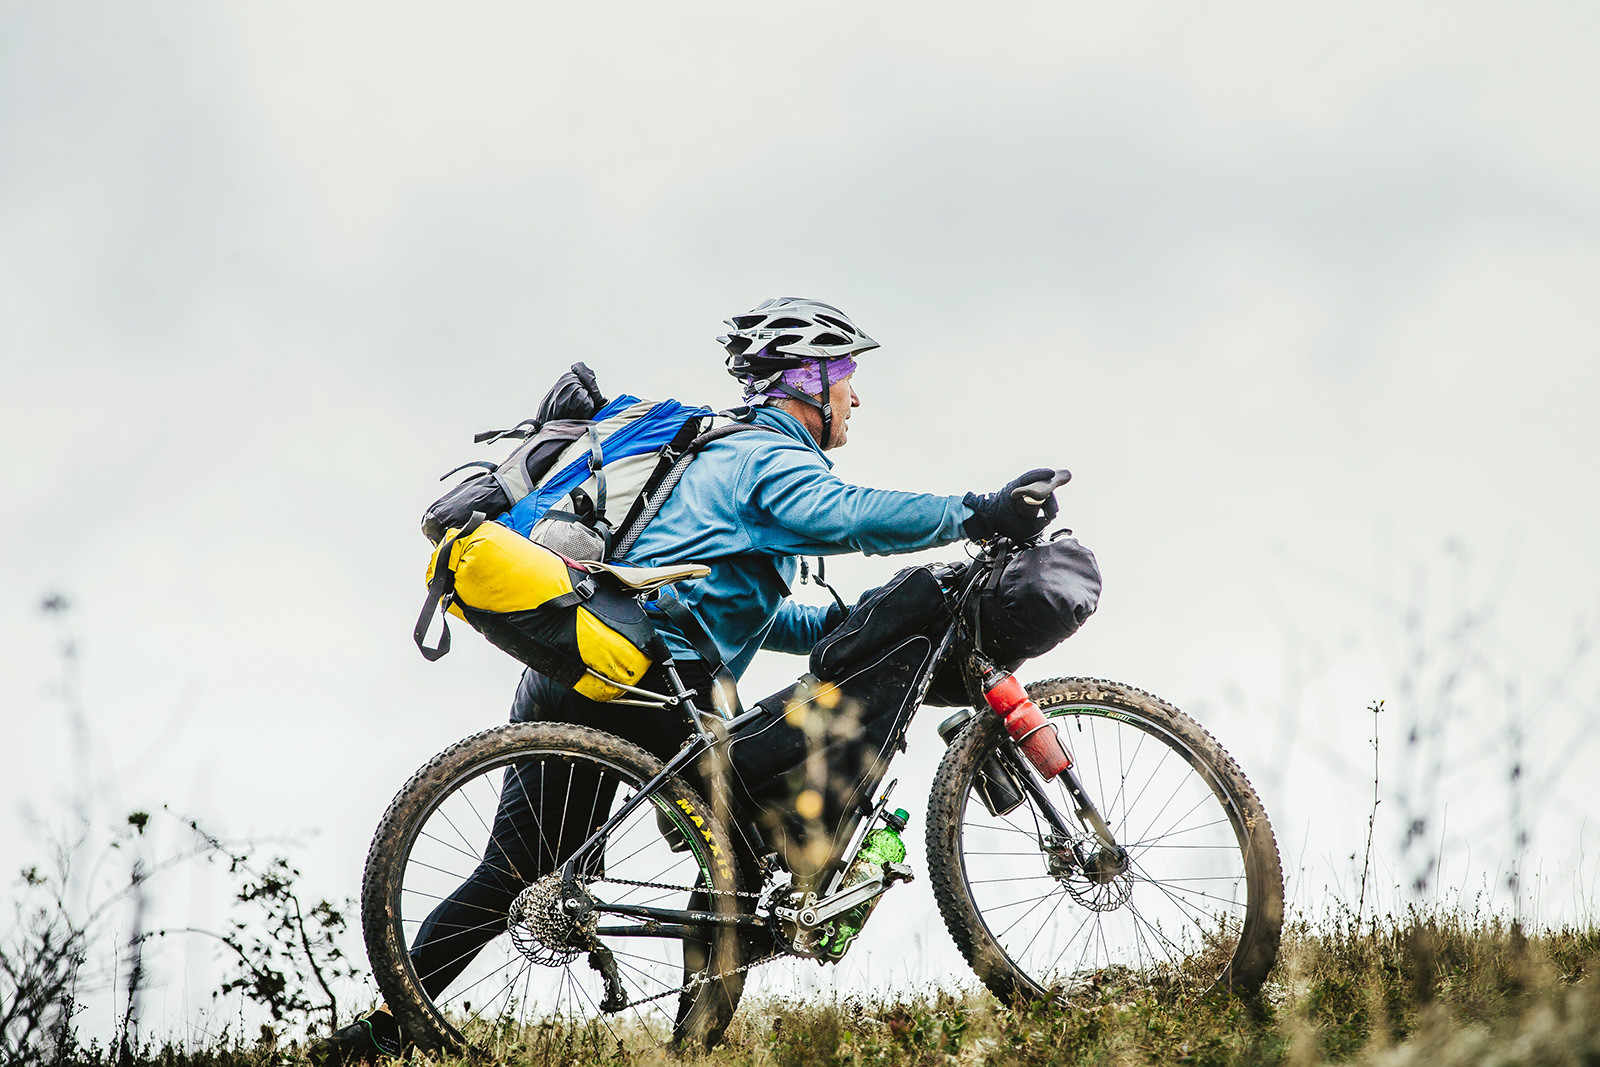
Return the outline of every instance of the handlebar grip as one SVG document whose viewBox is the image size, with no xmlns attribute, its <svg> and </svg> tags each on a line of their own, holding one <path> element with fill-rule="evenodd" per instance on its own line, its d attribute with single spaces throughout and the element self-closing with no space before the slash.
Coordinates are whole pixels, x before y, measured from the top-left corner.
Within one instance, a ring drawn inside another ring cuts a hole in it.
<svg viewBox="0 0 1600 1067">
<path fill-rule="evenodd" d="M 1054 490 L 1068 483 L 1072 476 L 1070 471 L 1065 469 L 1056 469 L 1050 477 L 1020 486 L 1012 491 L 1013 500 L 1032 506 L 1042 506 Z"/>
</svg>

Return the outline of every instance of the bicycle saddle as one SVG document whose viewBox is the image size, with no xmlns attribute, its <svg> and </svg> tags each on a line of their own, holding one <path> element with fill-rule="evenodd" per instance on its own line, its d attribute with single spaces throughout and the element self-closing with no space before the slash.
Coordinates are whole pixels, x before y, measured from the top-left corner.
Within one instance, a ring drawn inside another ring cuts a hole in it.
<svg viewBox="0 0 1600 1067">
<path fill-rule="evenodd" d="M 683 580 L 701 578 L 710 574 L 710 567 L 698 564 L 685 564 L 656 567 L 634 567 L 589 561 L 583 564 L 584 568 L 592 573 L 603 572 L 612 576 L 625 586 L 638 592 L 651 592 L 671 583 Z"/>
</svg>

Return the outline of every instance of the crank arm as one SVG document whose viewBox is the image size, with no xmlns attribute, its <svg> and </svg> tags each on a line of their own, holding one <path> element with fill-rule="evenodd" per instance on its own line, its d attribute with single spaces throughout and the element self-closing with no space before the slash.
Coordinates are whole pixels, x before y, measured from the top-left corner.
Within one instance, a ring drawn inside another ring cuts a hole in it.
<svg viewBox="0 0 1600 1067">
<path fill-rule="evenodd" d="M 910 868 L 902 864 L 889 864 L 889 872 L 871 878 L 833 895 L 809 907 L 796 909 L 778 909 L 778 914 L 806 928 L 814 928 L 862 903 L 877 898 L 897 881 L 912 881 L 913 877 Z"/>
<path fill-rule="evenodd" d="M 886 891 L 887 886 L 880 876 L 851 887 L 828 898 L 824 901 L 800 908 L 777 907 L 773 913 L 780 918 L 794 923 L 803 929 L 814 930 L 834 916 L 842 913 L 861 903 L 874 899 Z"/>
<path fill-rule="evenodd" d="M 861 903 L 874 899 L 886 890 L 887 886 L 881 875 L 851 887 L 819 902 L 813 908 L 802 910 L 801 917 L 804 926 L 819 925 Z"/>
</svg>

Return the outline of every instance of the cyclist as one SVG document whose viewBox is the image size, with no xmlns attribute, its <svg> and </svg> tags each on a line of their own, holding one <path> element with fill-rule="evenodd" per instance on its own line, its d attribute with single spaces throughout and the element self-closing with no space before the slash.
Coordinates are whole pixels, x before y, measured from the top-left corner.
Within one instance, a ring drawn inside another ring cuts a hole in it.
<svg viewBox="0 0 1600 1067">
<path fill-rule="evenodd" d="M 838 308 L 811 298 L 775 298 L 729 320 L 723 344 L 729 373 L 740 382 L 755 425 L 766 431 L 731 434 L 707 445 L 621 562 L 639 567 L 697 562 L 711 567 L 708 577 L 672 587 L 679 608 L 658 624 L 686 685 L 709 694 L 718 678 L 738 678 L 760 648 L 804 654 L 843 616 L 842 608 L 802 605 L 787 596 L 803 555 L 902 553 L 1000 533 L 1019 540 L 1039 533 L 1057 513 L 1053 498 L 1041 509 L 1013 502 L 1010 490 L 1051 472 L 1031 470 L 995 493 L 943 496 L 874 489 L 847 483 L 834 474 L 828 453 L 847 444 L 851 413 L 862 404 L 854 384 L 857 357 L 880 346 Z M 543 827 L 531 799 L 509 783 L 503 793 L 486 855 L 475 873 L 433 911 L 418 933 L 411 952 L 417 973 L 431 994 L 446 987 L 488 941 L 504 931 L 509 903 L 525 884 L 554 868 L 548 845 L 541 858 L 525 842 L 545 842 L 544 833 L 577 844 L 593 827 Z M 524 673 L 511 705 L 512 721 L 558 721 L 590 726 L 628 739 L 664 761 L 674 755 L 690 731 L 680 712 L 626 713 L 586 699 L 530 669 Z M 345 1059 L 399 1050 L 401 1036 L 392 1016 L 383 1007 L 327 1038 L 323 1050 Z M 670 692 L 658 666 L 639 684 Z M 542 829 L 527 835 L 512 830 L 529 824 Z"/>
</svg>

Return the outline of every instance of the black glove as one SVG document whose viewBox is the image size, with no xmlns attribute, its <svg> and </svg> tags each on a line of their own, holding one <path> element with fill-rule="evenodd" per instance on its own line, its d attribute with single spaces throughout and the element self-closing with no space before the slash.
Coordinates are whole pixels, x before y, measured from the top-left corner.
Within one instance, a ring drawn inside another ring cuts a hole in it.
<svg viewBox="0 0 1600 1067">
<path fill-rule="evenodd" d="M 999 534 L 1016 541 L 1026 540 L 1040 534 L 1060 512 L 1053 492 L 1040 507 L 1012 499 L 1013 490 L 1027 484 L 1051 478 L 1055 473 L 1052 469 L 1041 468 L 1029 471 L 1014 479 L 998 492 L 984 495 L 968 492 L 962 503 L 973 510 L 973 515 L 964 522 L 963 528 L 969 538 L 982 541 Z"/>
</svg>

